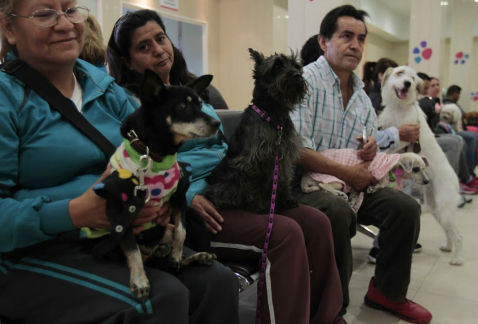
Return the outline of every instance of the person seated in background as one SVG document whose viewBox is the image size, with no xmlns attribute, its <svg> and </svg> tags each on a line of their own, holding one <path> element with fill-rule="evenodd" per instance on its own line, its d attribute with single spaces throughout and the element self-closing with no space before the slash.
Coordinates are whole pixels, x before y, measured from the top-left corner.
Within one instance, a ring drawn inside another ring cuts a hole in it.
<svg viewBox="0 0 478 324">
<path fill-rule="evenodd" d="M 343 5 L 332 10 L 326 14 L 320 25 L 319 45 L 325 53 L 316 60 L 304 67 L 304 76 L 309 85 L 307 95 L 291 114 L 291 118 L 298 133 L 302 136 L 304 147 L 297 165 L 303 171 L 317 172 L 336 176 L 360 192 L 376 181 L 368 169 L 368 162 L 364 162 L 352 167 L 335 162 L 322 155 L 321 150 L 355 148 L 362 161 L 372 161 L 377 151 L 375 136 L 377 124 L 375 112 L 368 97 L 362 88 L 364 84 L 353 72 L 361 61 L 367 31 L 365 20 L 366 12 L 349 5 Z M 380 228 L 379 242 L 381 250 L 377 257 L 375 276 L 371 278 L 364 300 L 367 305 L 384 310 L 414 323 L 428 323 L 433 315 L 424 307 L 406 298 L 410 277 L 412 254 L 418 238 L 420 225 L 420 207 L 414 199 L 400 191 L 389 188 L 378 189 L 374 194 L 365 194 L 362 204 L 356 214 L 344 199 L 324 190 L 304 194 L 296 181 L 295 192 L 300 202 L 313 206 L 325 212 L 331 220 L 337 263 L 341 277 L 344 296 L 343 313 L 349 301 L 348 286 L 353 267 L 352 258 L 351 237 L 356 233 L 356 222 L 367 225 L 374 225 Z M 366 143 L 361 140 L 364 128 L 372 134 L 368 137 Z"/>
<path fill-rule="evenodd" d="M 312 207 L 300 205 L 298 207 L 276 214 L 267 258 L 266 281 L 260 311 L 261 323 L 305 324 L 312 323 L 344 323 L 339 315 L 342 299 L 340 283 L 337 269 L 334 259 L 334 253 L 330 223 L 325 215 Z M 191 184 L 186 196 L 188 203 L 204 220 L 203 224 L 211 234 L 211 251 L 216 253 L 220 261 L 232 261 L 243 260 L 255 263 L 261 257 L 269 214 L 256 214 L 242 210 L 219 210 L 200 192 L 206 187 L 206 178 L 226 154 L 227 146 L 222 136 L 219 134 L 210 138 L 189 140 L 182 144 L 178 153 L 178 160 L 192 165 Z M 178 53 L 168 37 L 163 21 L 156 12 L 149 10 L 139 10 L 122 16 L 116 23 L 108 43 L 108 63 L 112 74 L 120 84 L 132 90 L 135 94 L 138 90 L 138 77 L 148 68 L 157 73 L 166 85 L 175 85 L 187 83 L 177 75 L 188 75 L 185 70 L 185 64 L 177 65 Z M 213 108 L 203 101 L 202 110 L 214 118 L 220 120 Z M 222 300 L 218 297 L 217 305 L 209 307 L 221 308 Z"/>
<path fill-rule="evenodd" d="M 399 65 L 394 61 L 387 58 L 380 58 L 376 63 L 375 67 L 372 74 L 373 88 L 367 93 L 378 116 L 385 106 L 382 105 L 381 84 L 384 73 L 389 68 L 397 67 Z"/>
<path fill-rule="evenodd" d="M 93 185 L 111 172 L 107 167 L 109 158 L 98 146 L 49 105 L 47 100 L 18 80 L 16 76 L 0 70 L 0 158 L 0 276 L 0 317 L 15 323 L 197 323 L 238 323 L 238 292 L 237 281 L 229 269 L 218 262 L 209 267 L 192 266 L 175 275 L 149 266 L 144 268 L 152 284 L 149 298 L 144 302 L 134 299 L 129 286 L 129 269 L 126 261 L 94 258 L 93 253 L 79 237 L 78 228 L 89 227 L 110 230 L 112 226 L 105 213 L 106 201 L 93 191 Z M 18 58 L 37 72 L 66 98 L 70 99 L 86 120 L 114 145 L 121 144 L 120 125 L 136 108 L 136 103 L 110 76 L 92 65 L 78 58 L 83 46 L 85 23 L 89 9 L 75 5 L 76 1 L 52 0 L 0 0 L 2 34 L 1 61 L 7 64 Z M 169 217 L 167 209 L 148 203 L 133 221 L 134 232 L 140 233 L 143 224 L 154 221 L 160 222 Z M 65 39 L 69 41 L 51 42 Z"/>
<path fill-rule="evenodd" d="M 305 66 L 310 63 L 317 60 L 323 53 L 323 52 L 318 43 L 318 34 L 315 34 L 308 38 L 308 39 L 301 48 L 300 53 L 301 65 Z"/>
<path fill-rule="evenodd" d="M 103 36 L 100 25 L 94 16 L 88 13 L 88 17 L 85 23 L 85 39 L 83 48 L 80 54 L 79 58 L 84 60 L 96 66 L 105 72 L 106 72 L 106 47 L 104 43 Z"/>
<path fill-rule="evenodd" d="M 465 154 L 465 159 L 468 171 L 466 172 L 468 176 L 463 173 L 460 177 L 460 189 L 463 194 L 474 194 L 478 193 L 477 189 L 478 187 L 478 180 L 473 173 L 475 169 L 477 161 L 478 138 L 478 134 L 464 130 L 465 131 L 455 132 L 464 140 L 465 144 L 463 147 Z M 441 91 L 439 79 L 434 77 L 430 77 L 430 85 L 428 89 L 427 94 L 430 100 L 434 101 L 434 112 L 439 114 L 443 106 L 440 99 L 440 91 Z M 441 127 L 439 122 L 435 127 L 434 131 L 437 133 L 451 134 L 455 133 L 451 126 L 447 127 Z M 424 113 L 432 114 L 433 110 L 429 109 Z M 425 104 L 426 99 L 421 99 L 421 106 Z M 434 120 L 436 120 L 436 116 Z"/>
<path fill-rule="evenodd" d="M 362 80 L 364 84 L 364 88 L 363 88 L 366 93 L 369 94 L 372 90 L 376 82 L 374 81 L 373 77 L 377 62 L 373 61 L 367 61 L 363 66 L 363 75 Z"/>
</svg>

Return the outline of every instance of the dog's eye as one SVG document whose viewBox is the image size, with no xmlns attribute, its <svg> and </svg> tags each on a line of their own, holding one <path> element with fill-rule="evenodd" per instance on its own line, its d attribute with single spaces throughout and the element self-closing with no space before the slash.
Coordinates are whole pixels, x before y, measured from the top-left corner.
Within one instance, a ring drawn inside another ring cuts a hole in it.
<svg viewBox="0 0 478 324">
<path fill-rule="evenodd" d="M 404 72 L 402 71 L 400 71 L 396 73 L 398 77 L 399 76 L 403 75 Z"/>
<path fill-rule="evenodd" d="M 417 173 L 421 170 L 420 169 L 419 167 L 415 167 L 411 170 L 415 173 Z"/>
</svg>

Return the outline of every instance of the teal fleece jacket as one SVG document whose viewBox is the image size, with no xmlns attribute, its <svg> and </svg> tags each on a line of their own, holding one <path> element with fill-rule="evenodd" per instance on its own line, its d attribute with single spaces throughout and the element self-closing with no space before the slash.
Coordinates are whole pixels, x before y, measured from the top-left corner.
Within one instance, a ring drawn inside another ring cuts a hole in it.
<svg viewBox="0 0 478 324">
<path fill-rule="evenodd" d="M 182 144 L 178 151 L 178 161 L 189 163 L 192 168 L 190 186 L 186 194 L 187 203 L 190 207 L 192 199 L 195 195 L 200 193 L 207 186 L 206 178 L 225 156 L 228 146 L 222 139 L 222 135 L 218 134 L 213 137 L 192 139 L 187 141 Z M 220 121 L 219 117 L 210 105 L 203 103 L 202 107 L 202 111 Z M 223 132 L 222 123 L 219 129 Z"/>
<path fill-rule="evenodd" d="M 60 233 L 74 229 L 68 211 L 68 204 L 71 199 L 79 196 L 98 179 L 106 167 L 108 160 L 99 148 L 63 118 L 57 111 L 50 109 L 48 103 L 31 90 L 27 89 L 22 82 L 10 75 L 0 72 L 0 162 L 0 249 L 0 253 L 28 246 L 55 238 Z M 75 75 L 83 90 L 82 114 L 116 146 L 121 143 L 120 124 L 138 106 L 137 102 L 115 83 L 114 79 L 96 67 L 78 59 L 74 68 Z"/>
</svg>

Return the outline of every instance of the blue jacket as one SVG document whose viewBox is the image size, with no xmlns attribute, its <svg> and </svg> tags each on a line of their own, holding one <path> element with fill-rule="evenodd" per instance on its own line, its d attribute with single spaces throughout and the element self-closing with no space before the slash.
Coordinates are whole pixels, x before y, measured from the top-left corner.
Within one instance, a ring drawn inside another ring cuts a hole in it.
<svg viewBox="0 0 478 324">
<path fill-rule="evenodd" d="M 216 136 L 208 138 L 199 138 L 188 140 L 182 144 L 178 152 L 178 161 L 189 163 L 192 168 L 191 183 L 186 195 L 188 205 L 190 205 L 193 197 L 206 187 L 206 178 L 217 165 L 224 157 L 228 148 L 227 144 L 223 141 L 221 136 L 218 133 Z M 211 116 L 217 120 L 220 120 L 213 108 L 209 105 L 203 103 L 202 107 L 202 111 Z M 222 124 L 219 128 L 223 131 Z"/>
<path fill-rule="evenodd" d="M 0 162 L 0 249 L 0 253 L 31 245 L 54 238 L 60 233 L 74 229 L 68 211 L 68 204 L 71 199 L 80 195 L 96 181 L 105 169 L 108 161 L 101 150 L 73 126 L 62 118 L 57 111 L 50 109 L 48 103 L 14 77 L 0 71 Z M 75 75 L 83 90 L 83 115 L 116 146 L 121 143 L 120 124 L 137 106 L 137 102 L 115 83 L 114 79 L 94 66 L 79 59 L 74 68 Z"/>
</svg>

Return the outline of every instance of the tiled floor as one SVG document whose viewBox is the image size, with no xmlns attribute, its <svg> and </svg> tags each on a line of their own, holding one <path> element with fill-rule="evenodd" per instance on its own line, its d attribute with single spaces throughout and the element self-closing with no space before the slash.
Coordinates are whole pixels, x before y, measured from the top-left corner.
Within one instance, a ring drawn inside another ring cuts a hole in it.
<svg viewBox="0 0 478 324">
<path fill-rule="evenodd" d="M 471 324 L 478 323 L 478 196 L 473 196 L 473 201 L 461 209 L 457 209 L 456 216 L 456 221 L 463 237 L 465 262 L 463 266 L 452 266 L 448 263 L 451 257 L 449 253 L 440 252 L 439 247 L 444 241 L 444 235 L 441 228 L 430 213 L 423 213 L 421 221 L 421 229 L 419 241 L 423 246 L 422 252 L 414 255 L 412 266 L 411 282 L 407 297 L 427 307 L 433 315 L 432 324 Z M 366 262 L 366 257 L 373 241 L 363 234 L 358 234 L 353 238 L 354 270 L 350 285 L 351 302 L 345 318 L 349 324 L 387 324 L 408 323 L 384 312 L 369 308 L 363 304 L 363 297 L 366 292 L 370 277 L 374 274 L 374 266 Z"/>
</svg>

